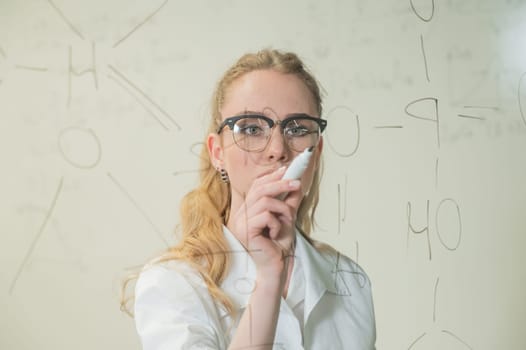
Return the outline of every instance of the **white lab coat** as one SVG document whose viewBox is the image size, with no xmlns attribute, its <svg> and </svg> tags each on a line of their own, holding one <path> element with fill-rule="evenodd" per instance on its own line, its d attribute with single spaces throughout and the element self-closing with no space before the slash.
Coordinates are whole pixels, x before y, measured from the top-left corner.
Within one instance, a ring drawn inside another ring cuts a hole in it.
<svg viewBox="0 0 526 350">
<path fill-rule="evenodd" d="M 299 349 L 339 349 L 352 350 L 375 349 L 375 322 L 370 282 L 364 271 L 350 259 L 335 252 L 320 253 L 297 232 L 295 259 L 301 264 L 299 272 L 292 272 L 291 287 L 304 286 L 303 315 L 302 325 L 286 301 L 282 298 L 275 339 L 274 349 L 294 350 Z M 173 262 L 153 265 L 144 269 L 137 282 L 135 293 L 135 318 L 137 330 L 145 350 L 214 349 L 227 349 L 238 320 L 233 321 L 224 308 L 212 299 L 200 275 L 183 262 Z M 221 287 L 231 299 L 240 316 L 248 303 L 256 273 L 254 264 L 240 242 L 224 227 L 224 234 L 231 248 L 232 266 Z M 304 283 L 298 283 L 297 278 L 304 278 Z"/>
</svg>

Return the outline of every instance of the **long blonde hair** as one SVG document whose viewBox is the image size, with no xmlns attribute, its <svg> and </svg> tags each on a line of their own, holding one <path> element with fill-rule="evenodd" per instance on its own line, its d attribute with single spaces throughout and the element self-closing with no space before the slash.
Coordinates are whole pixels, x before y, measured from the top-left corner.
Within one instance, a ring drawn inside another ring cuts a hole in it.
<svg viewBox="0 0 526 350">
<path fill-rule="evenodd" d="M 229 269 L 230 263 L 230 255 L 225 253 L 229 248 L 223 234 L 223 227 L 229 215 L 231 195 L 229 185 L 223 182 L 215 169 L 211 166 L 211 162 L 207 148 L 203 147 L 201 151 L 200 180 L 198 187 L 187 194 L 182 200 L 180 208 L 181 224 L 181 239 L 176 246 L 170 248 L 154 261 L 161 262 L 172 260 L 180 260 L 189 264 L 197 270 L 202 276 L 212 297 L 221 303 L 232 316 L 235 312 L 231 302 L 220 286 Z M 218 83 L 212 98 L 211 109 L 211 119 L 207 134 L 216 132 L 222 118 L 220 112 L 225 100 L 225 96 L 230 85 L 244 74 L 257 70 L 270 69 L 286 74 L 293 74 L 302 80 L 311 93 L 319 116 L 322 112 L 322 102 L 320 89 L 316 80 L 295 53 L 267 49 L 254 53 L 245 54 L 229 69 L 225 73 Z M 314 215 L 319 197 L 320 167 L 315 170 L 311 187 L 298 209 L 296 226 L 308 240 L 314 223 Z M 127 311 L 126 304 L 131 298 L 123 298 L 121 300 L 121 308 Z M 126 289 L 127 280 L 122 289 Z"/>
</svg>

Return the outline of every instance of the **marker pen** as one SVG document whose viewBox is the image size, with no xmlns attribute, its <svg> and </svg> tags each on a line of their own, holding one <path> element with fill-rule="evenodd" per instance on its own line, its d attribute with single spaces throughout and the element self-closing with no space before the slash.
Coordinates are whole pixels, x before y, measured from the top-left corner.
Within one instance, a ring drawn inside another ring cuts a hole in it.
<svg viewBox="0 0 526 350">
<path fill-rule="evenodd" d="M 283 179 L 289 179 L 291 180 L 296 179 L 300 179 L 309 164 L 310 159 L 313 153 L 314 146 L 310 146 L 312 147 L 307 148 L 292 161 L 282 178 Z M 287 196 L 288 192 L 280 194 L 277 198 L 283 200 Z"/>
</svg>

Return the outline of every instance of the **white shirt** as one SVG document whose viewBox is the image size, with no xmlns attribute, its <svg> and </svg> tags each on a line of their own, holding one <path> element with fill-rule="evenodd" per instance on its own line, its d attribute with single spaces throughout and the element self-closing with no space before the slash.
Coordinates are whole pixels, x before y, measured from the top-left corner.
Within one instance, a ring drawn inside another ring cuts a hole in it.
<svg viewBox="0 0 526 350">
<path fill-rule="evenodd" d="M 224 228 L 224 234 L 231 248 L 232 260 L 231 268 L 221 285 L 222 290 L 230 297 L 235 309 L 239 310 L 237 320 L 233 320 L 222 306 L 212 299 L 201 276 L 184 262 L 177 261 L 149 266 L 143 270 L 137 282 L 135 292 L 135 318 L 137 330 L 145 350 L 214 349 L 227 349 L 240 316 L 246 308 L 256 275 L 255 265 L 241 244 L 228 229 Z M 298 350 L 303 349 L 343 349 L 348 350 L 375 349 L 376 332 L 370 282 L 364 271 L 350 259 L 335 252 L 319 252 L 297 231 L 296 237 L 295 264 L 286 301 L 282 299 L 276 331 L 274 349 Z"/>
<path fill-rule="evenodd" d="M 304 310 L 305 288 L 305 277 L 300 259 L 294 259 L 293 269 L 288 288 L 287 295 L 285 300 L 287 304 L 291 309 L 294 314 L 298 320 L 300 325 L 304 324 Z M 302 332 L 303 336 L 303 327 L 300 327 Z"/>
</svg>

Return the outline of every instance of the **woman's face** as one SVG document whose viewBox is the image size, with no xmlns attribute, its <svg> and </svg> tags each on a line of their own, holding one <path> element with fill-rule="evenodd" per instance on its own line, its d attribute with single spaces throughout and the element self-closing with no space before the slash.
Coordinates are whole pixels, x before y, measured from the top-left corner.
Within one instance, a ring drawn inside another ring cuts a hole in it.
<svg viewBox="0 0 526 350">
<path fill-rule="evenodd" d="M 272 70 L 257 70 L 245 74 L 233 82 L 227 90 L 223 107 L 220 111 L 223 119 L 249 112 L 264 115 L 274 120 L 282 120 L 291 114 L 302 113 L 312 116 L 317 116 L 317 109 L 312 94 L 301 80 L 293 74 L 285 74 Z M 254 180 L 259 177 L 268 174 L 284 165 L 286 166 L 301 152 L 289 149 L 279 125 L 275 125 L 267 146 L 261 152 L 248 152 L 235 145 L 232 132 L 228 127 L 223 128 L 220 135 L 211 134 L 208 139 L 208 147 L 214 167 L 224 168 L 229 176 L 232 194 L 231 210 L 235 211 L 243 201 L 246 194 Z M 311 185 L 315 168 L 318 164 L 322 143 L 321 137 L 307 169 L 301 179 L 303 193 L 307 193 Z"/>
</svg>

